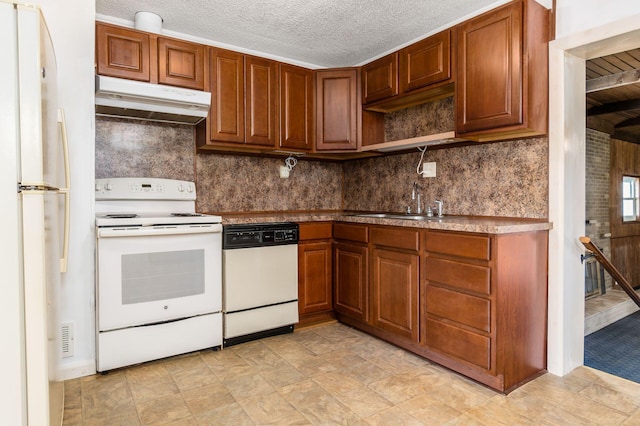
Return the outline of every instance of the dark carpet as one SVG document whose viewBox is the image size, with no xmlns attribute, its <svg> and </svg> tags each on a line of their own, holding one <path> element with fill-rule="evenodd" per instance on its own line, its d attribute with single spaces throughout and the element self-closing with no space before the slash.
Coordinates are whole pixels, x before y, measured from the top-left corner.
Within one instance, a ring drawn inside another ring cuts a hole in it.
<svg viewBox="0 0 640 426">
<path fill-rule="evenodd" d="M 639 311 L 585 337 L 585 365 L 632 381 L 640 383 L 640 311 Z"/>
</svg>

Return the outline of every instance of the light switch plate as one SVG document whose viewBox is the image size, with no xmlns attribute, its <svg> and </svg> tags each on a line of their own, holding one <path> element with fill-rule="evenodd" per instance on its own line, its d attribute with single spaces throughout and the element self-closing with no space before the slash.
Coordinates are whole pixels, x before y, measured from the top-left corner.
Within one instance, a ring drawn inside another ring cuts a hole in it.
<svg viewBox="0 0 640 426">
<path fill-rule="evenodd" d="M 280 178 L 289 178 L 289 173 L 290 171 L 288 167 L 286 166 L 280 166 Z"/>
<path fill-rule="evenodd" d="M 436 162 L 424 162 L 423 165 L 422 172 L 422 176 L 423 178 L 430 177 L 436 177 Z"/>
</svg>

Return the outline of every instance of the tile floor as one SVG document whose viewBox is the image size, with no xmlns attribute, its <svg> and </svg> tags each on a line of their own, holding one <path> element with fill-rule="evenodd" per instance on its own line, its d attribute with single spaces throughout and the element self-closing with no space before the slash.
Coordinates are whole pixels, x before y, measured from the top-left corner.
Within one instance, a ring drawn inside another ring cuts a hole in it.
<svg viewBox="0 0 640 426">
<path fill-rule="evenodd" d="M 393 346 L 336 322 L 240 345 L 216 352 L 208 350 L 152 362 L 99 375 L 80 378 L 65 382 L 66 395 L 64 425 L 145 425 L 162 424 L 185 425 L 332 424 L 363 425 L 623 425 L 640 424 L 640 385 L 582 366 L 563 378 L 546 374 L 505 396 Z"/>
</svg>

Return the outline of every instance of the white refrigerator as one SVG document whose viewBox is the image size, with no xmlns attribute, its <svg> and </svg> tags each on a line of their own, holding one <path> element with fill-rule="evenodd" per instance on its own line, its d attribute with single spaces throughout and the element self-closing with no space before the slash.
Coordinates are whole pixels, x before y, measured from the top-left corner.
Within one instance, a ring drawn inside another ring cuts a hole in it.
<svg viewBox="0 0 640 426">
<path fill-rule="evenodd" d="M 0 69 L 0 187 L 2 235 L 0 239 L 0 318 L 4 327 L 0 354 L 2 381 L 0 399 L 1 423 L 15 425 L 60 425 L 63 413 L 63 383 L 59 376 L 61 352 L 60 325 L 57 313 L 60 306 L 58 299 L 62 273 L 66 270 L 69 221 L 69 180 L 66 135 L 62 111 L 58 109 L 56 98 L 57 79 L 55 57 L 51 40 L 41 12 L 37 7 L 0 0 L 0 42 L 3 59 Z"/>
</svg>

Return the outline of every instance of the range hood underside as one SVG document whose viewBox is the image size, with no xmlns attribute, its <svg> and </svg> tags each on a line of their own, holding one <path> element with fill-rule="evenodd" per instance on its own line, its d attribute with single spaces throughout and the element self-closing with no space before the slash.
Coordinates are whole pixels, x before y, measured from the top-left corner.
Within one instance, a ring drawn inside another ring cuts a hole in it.
<svg viewBox="0 0 640 426">
<path fill-rule="evenodd" d="M 172 123 L 177 124 L 196 125 L 207 117 L 195 116 L 187 116 L 179 114 L 154 111 L 148 111 L 136 109 L 99 105 L 96 105 L 96 115 L 101 116 L 152 121 Z"/>
<path fill-rule="evenodd" d="M 96 80 L 95 103 L 97 115 L 139 119 L 144 120 L 194 125 L 205 119 L 209 110 L 211 96 L 209 92 L 151 83 L 97 75 Z"/>
</svg>

